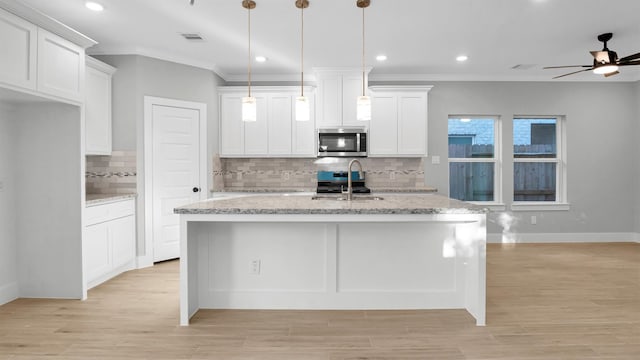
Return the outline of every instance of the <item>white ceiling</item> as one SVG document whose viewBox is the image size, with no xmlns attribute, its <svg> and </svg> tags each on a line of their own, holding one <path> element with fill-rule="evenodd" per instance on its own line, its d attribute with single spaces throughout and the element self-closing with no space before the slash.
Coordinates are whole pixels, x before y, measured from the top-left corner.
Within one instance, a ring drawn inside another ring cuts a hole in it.
<svg viewBox="0 0 640 360">
<path fill-rule="evenodd" d="M 591 50 L 601 50 L 602 44 L 595 39 L 599 33 L 614 32 L 614 37 L 607 45 L 621 57 L 640 52 L 640 0 L 371 0 L 371 6 L 366 9 L 366 64 L 373 67 L 371 74 L 374 79 L 467 80 L 546 80 L 572 70 L 541 70 L 543 66 L 592 64 Z M 21 1 L 100 42 L 87 52 L 91 54 L 139 54 L 211 69 L 230 82 L 245 80 L 247 68 L 247 10 L 241 7 L 241 0 L 195 0 L 195 6 L 189 6 L 189 0 L 96 0 L 105 6 L 103 13 L 94 13 L 84 7 L 84 0 L 23 0 Z M 361 67 L 361 35 L 362 13 L 354 0 L 310 0 L 310 6 L 305 12 L 305 71 L 309 74 L 314 67 Z M 256 0 L 257 6 L 252 12 L 252 53 L 268 57 L 267 63 L 252 63 L 253 80 L 299 80 L 300 52 L 300 10 L 295 7 L 295 0 Z M 621 68 L 621 74 L 608 79 L 586 72 L 565 78 L 561 81 L 640 81 L 640 66 Z M 205 41 L 188 43 L 179 33 L 199 33 Z M 456 63 L 455 56 L 466 53 L 470 59 L 464 63 Z M 389 57 L 385 63 L 376 62 L 375 55 L 384 53 Z M 523 69 L 511 69 L 516 65 L 525 65 Z"/>
</svg>

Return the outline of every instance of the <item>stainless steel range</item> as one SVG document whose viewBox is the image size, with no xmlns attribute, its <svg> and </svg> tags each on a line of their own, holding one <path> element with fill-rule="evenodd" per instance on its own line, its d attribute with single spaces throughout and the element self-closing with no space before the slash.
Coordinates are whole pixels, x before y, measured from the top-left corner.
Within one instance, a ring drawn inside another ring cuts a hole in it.
<svg viewBox="0 0 640 360">
<path fill-rule="evenodd" d="M 334 193 L 338 194 L 347 190 L 348 184 L 348 171 L 318 171 L 317 176 L 317 193 Z M 365 186 L 365 180 L 360 178 L 358 171 L 352 171 L 352 179 L 353 193 L 366 194 L 371 192 L 371 190 Z"/>
</svg>

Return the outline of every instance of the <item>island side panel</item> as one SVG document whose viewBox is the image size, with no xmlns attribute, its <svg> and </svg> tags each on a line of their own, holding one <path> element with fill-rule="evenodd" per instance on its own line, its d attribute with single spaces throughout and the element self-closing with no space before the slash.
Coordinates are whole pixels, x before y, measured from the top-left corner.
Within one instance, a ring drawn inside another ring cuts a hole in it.
<svg viewBox="0 0 640 360">
<path fill-rule="evenodd" d="M 458 249 L 466 263 L 465 286 L 465 307 L 469 313 L 476 317 L 476 326 L 484 326 L 486 323 L 486 214 L 479 215 L 466 215 L 470 218 L 475 218 L 475 221 L 471 222 L 458 224 L 456 231 Z"/>
<path fill-rule="evenodd" d="M 207 232 L 202 232 L 199 227 L 199 223 L 190 221 L 190 215 L 181 215 L 180 218 L 180 326 L 188 326 L 190 318 L 199 310 L 198 265 L 198 245 L 202 236 L 206 236 Z"/>
<path fill-rule="evenodd" d="M 308 309 L 440 309 L 465 308 L 465 287 L 457 285 L 466 272 L 457 265 L 463 260 L 445 252 L 445 240 L 454 238 L 457 218 L 442 222 L 443 215 L 421 217 L 422 221 L 376 223 L 372 222 L 316 223 L 250 222 L 248 218 L 237 221 L 204 222 L 198 232 L 208 233 L 210 237 L 200 236 L 208 245 L 201 245 L 200 249 L 208 249 L 208 254 L 199 253 L 200 261 L 206 261 L 208 265 L 200 264 L 199 307 L 204 308 Z M 261 260 L 260 274 L 250 274 L 250 263 L 254 260 Z M 409 258 L 415 263 L 406 263 Z"/>
</svg>

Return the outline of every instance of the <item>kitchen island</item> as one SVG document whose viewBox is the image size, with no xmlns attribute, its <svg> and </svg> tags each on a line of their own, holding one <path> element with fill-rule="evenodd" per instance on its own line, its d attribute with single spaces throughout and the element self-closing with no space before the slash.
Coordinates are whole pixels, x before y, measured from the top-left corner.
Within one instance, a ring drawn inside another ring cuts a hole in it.
<svg viewBox="0 0 640 360">
<path fill-rule="evenodd" d="M 319 197 L 306 194 L 258 195 L 208 200 L 173 209 L 181 217 L 180 325 L 188 325 L 191 317 L 201 308 L 220 309 L 465 309 L 476 318 L 476 325 L 485 325 L 486 209 L 470 204 L 433 194 L 385 194 L 382 198 L 374 196 L 356 197 L 351 201 L 342 201 L 332 197 Z"/>
</svg>

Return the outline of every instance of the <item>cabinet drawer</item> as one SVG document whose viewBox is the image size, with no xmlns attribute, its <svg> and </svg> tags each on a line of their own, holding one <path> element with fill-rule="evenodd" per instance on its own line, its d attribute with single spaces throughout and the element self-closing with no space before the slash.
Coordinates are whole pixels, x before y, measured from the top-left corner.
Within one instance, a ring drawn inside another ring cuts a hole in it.
<svg viewBox="0 0 640 360">
<path fill-rule="evenodd" d="M 134 214 L 135 208 L 135 204 L 134 199 L 128 199 L 124 200 L 105 204 L 100 204 L 88 207 L 85 210 L 85 225 L 91 225 L 107 221 Z"/>
</svg>

